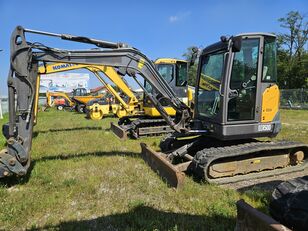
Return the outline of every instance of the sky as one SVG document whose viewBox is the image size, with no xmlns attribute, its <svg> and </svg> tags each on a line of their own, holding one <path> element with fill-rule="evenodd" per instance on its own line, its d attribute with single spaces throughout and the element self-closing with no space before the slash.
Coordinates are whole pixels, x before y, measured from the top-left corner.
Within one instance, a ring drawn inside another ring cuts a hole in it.
<svg viewBox="0 0 308 231">
<path fill-rule="evenodd" d="M 21 0 L 0 0 L 0 51 L 0 77 L 0 95 L 7 94 L 6 80 L 9 69 L 9 59 L 10 35 L 16 26 L 20 25 L 26 28 L 64 34 L 72 34 L 110 41 L 127 43 L 137 48 L 152 60 L 161 57 L 181 58 L 187 48 L 193 45 L 201 48 L 218 41 L 221 35 L 233 35 L 244 32 L 284 32 L 277 19 L 283 17 L 291 10 L 308 13 L 308 0 L 208 0 L 200 1 L 196 0 L 142 1 L 126 0 L 108 1 L 90 0 L 84 1 L 78 0 L 74 1 L 56 0 L 51 1 Z M 27 40 L 40 42 L 48 46 L 67 49 L 78 49 L 91 48 L 91 46 L 38 35 L 28 35 Z M 89 86 L 93 88 L 100 84 L 92 75 Z M 132 87 L 136 89 L 136 84 L 128 80 Z"/>
</svg>

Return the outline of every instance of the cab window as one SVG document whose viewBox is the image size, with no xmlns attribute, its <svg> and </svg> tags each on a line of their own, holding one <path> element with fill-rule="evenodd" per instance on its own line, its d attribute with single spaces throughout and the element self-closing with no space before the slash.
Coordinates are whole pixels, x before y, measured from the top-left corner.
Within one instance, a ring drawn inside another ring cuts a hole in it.
<svg viewBox="0 0 308 231">
<path fill-rule="evenodd" d="M 187 84 L 187 63 L 183 62 L 178 62 L 176 65 L 177 78 L 176 81 L 176 86 L 186 86 Z"/>
<path fill-rule="evenodd" d="M 276 45 L 275 38 L 269 37 L 265 37 L 264 43 L 264 47 L 263 66 L 262 81 L 267 82 L 276 82 L 277 78 L 277 74 L 276 57 L 277 56 L 276 51 Z"/>
</svg>

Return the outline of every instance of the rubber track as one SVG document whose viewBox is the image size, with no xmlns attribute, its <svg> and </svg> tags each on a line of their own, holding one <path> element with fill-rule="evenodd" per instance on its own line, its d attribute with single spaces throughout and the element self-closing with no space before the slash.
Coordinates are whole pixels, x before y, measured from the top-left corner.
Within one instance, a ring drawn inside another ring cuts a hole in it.
<svg viewBox="0 0 308 231">
<path fill-rule="evenodd" d="M 308 153 L 308 144 L 304 144 L 302 143 L 289 141 L 269 142 L 261 142 L 254 142 L 237 145 L 222 147 L 204 149 L 197 152 L 192 163 L 193 170 L 199 177 L 204 178 L 207 182 L 223 184 L 247 180 L 251 179 L 260 178 L 276 175 L 283 174 L 290 172 L 302 171 L 307 165 Z M 276 150 L 285 150 L 287 149 L 298 149 L 303 150 L 305 154 L 305 158 L 304 163 L 294 166 L 287 167 L 280 169 L 271 170 L 254 173 L 248 173 L 250 174 L 231 176 L 233 177 L 212 178 L 207 175 L 208 169 L 212 162 L 219 159 L 223 158 L 234 157 L 238 157 L 248 155 L 253 153 L 262 151 L 267 152 L 269 157 L 271 155 L 271 151 Z"/>
</svg>

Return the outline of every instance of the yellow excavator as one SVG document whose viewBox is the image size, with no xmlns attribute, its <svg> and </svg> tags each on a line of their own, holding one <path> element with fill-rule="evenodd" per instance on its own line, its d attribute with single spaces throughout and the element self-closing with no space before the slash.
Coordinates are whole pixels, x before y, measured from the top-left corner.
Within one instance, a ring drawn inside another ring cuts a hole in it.
<svg viewBox="0 0 308 231">
<path fill-rule="evenodd" d="M 141 105 L 141 113 L 135 116 L 130 115 L 124 116 L 118 120 L 118 124 L 111 122 L 111 129 L 120 139 L 126 139 L 128 136 L 136 139 L 142 136 L 149 136 L 166 134 L 172 132 L 172 130 L 165 120 L 162 117 L 160 113 L 144 93 L 143 101 Z M 189 106 L 193 98 L 193 93 L 192 89 L 188 88 L 188 62 L 184 60 L 169 58 L 158 58 L 154 63 L 158 72 L 171 88 L 182 102 Z M 176 115 L 176 111 L 170 106 L 168 106 L 168 102 L 162 102 L 164 109 L 169 116 L 173 117 Z M 145 90 L 150 92 L 156 90 L 145 80 L 144 85 Z"/>
<path fill-rule="evenodd" d="M 51 63 L 39 67 L 39 74 L 48 74 L 72 70 L 80 69 L 82 68 L 91 71 L 114 97 L 117 102 L 109 102 L 100 95 L 98 96 L 88 96 L 85 89 L 75 89 L 71 98 L 66 93 L 48 93 L 47 102 L 50 102 L 50 95 L 59 96 L 59 94 L 66 99 L 69 105 L 74 105 L 77 110 L 81 112 L 84 110 L 85 104 L 88 117 L 94 120 L 100 120 L 106 115 L 111 113 L 123 119 L 119 121 L 133 121 L 139 125 L 132 128 L 129 132 L 134 134 L 138 134 L 137 138 L 142 135 L 154 135 L 171 132 L 171 130 L 164 120 L 160 118 L 160 114 L 155 107 L 146 100 L 142 102 L 138 102 L 137 98 L 124 79 L 118 75 L 114 69 L 98 65 L 84 65 L 61 63 Z M 178 96 L 182 96 L 181 101 L 188 103 L 187 94 L 191 92 L 187 90 L 187 62 L 183 60 L 165 58 L 156 60 L 155 64 L 158 70 L 170 85 L 176 91 Z M 102 72 L 120 89 L 121 93 L 116 92 L 114 88 L 104 80 L 104 78 L 98 73 Z M 165 109 L 170 116 L 175 116 L 175 110 L 171 107 L 165 107 Z M 121 137 L 127 137 L 128 132 L 129 131 L 125 131 L 125 135 Z M 153 124 L 155 124 L 156 131 L 150 126 L 154 127 Z M 145 88 L 150 86 L 145 83 Z M 129 127 L 126 123 L 124 127 Z M 146 130 L 151 132 L 145 132 Z"/>
</svg>

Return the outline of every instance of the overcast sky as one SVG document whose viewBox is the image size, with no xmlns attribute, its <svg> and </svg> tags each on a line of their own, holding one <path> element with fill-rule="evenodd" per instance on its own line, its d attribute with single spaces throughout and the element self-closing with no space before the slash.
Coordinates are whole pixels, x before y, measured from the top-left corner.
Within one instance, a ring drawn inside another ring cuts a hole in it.
<svg viewBox="0 0 308 231">
<path fill-rule="evenodd" d="M 181 1 L 183 0 L 165 1 L 158 0 L 152 1 L 97 1 L 92 0 L 82 1 L 67 1 L 63 0 L 43 1 L 28 0 L 24 1 L 10 0 L 0 0 L 0 49 L 4 50 L 0 54 L 0 95 L 7 94 L 6 82 L 9 66 L 9 44 L 10 34 L 17 25 L 21 25 L 26 28 L 48 31 L 58 33 L 65 33 L 84 36 L 112 41 L 120 41 L 128 43 L 137 48 L 153 60 L 160 57 L 168 57 L 181 58 L 187 47 L 194 45 L 203 47 L 218 40 L 221 35 L 231 35 L 243 32 L 254 32 L 258 31 L 269 32 L 283 32 L 276 19 L 285 16 L 290 10 L 297 10 L 303 13 L 308 13 L 308 0 L 239 0 L 235 1 L 229 0 Z M 81 44 L 52 39 L 40 36 L 29 36 L 27 40 L 37 41 L 53 47 L 78 49 L 89 47 Z M 93 77 L 90 82 L 90 87 L 94 87 L 100 84 Z"/>
</svg>

